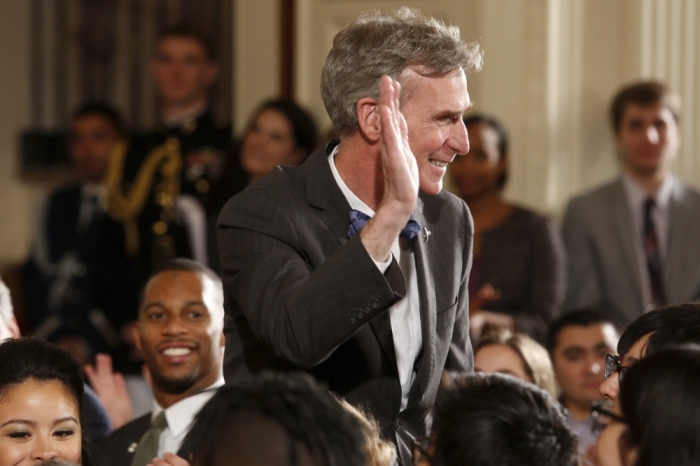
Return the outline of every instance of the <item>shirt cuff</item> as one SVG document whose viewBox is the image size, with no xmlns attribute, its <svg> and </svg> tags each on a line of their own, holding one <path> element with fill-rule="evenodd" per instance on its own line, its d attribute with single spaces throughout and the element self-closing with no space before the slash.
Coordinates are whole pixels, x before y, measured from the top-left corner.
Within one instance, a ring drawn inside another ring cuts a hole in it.
<svg viewBox="0 0 700 466">
<path fill-rule="evenodd" d="M 381 262 L 377 261 L 373 258 L 370 255 L 370 257 L 377 267 L 382 274 L 384 274 L 390 265 L 393 259 L 393 253 L 391 253 L 390 258 L 385 262 Z"/>
</svg>

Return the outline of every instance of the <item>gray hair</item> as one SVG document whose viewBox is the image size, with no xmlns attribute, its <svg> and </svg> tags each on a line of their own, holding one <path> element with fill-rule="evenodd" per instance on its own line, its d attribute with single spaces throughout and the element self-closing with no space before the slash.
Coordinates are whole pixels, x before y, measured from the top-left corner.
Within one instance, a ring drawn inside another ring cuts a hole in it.
<svg viewBox="0 0 700 466">
<path fill-rule="evenodd" d="M 365 97 L 378 99 L 380 78 L 385 74 L 397 80 L 402 71 L 409 66 L 417 66 L 421 68 L 418 72 L 424 77 L 442 77 L 462 68 L 467 73 L 480 71 L 483 59 L 483 51 L 477 43 L 461 40 L 459 28 L 452 26 L 447 26 L 440 20 L 422 15 L 418 10 L 407 7 L 403 7 L 384 15 L 377 11 L 363 14 L 336 35 L 322 72 L 321 91 L 325 106 L 337 132 L 341 135 L 351 135 L 359 129 L 356 106 L 358 101 Z"/>
<path fill-rule="evenodd" d="M 10 292 L 8 288 L 0 278 L 0 318 L 4 323 L 9 324 L 11 319 L 13 316 L 13 308 L 11 300 Z"/>
</svg>

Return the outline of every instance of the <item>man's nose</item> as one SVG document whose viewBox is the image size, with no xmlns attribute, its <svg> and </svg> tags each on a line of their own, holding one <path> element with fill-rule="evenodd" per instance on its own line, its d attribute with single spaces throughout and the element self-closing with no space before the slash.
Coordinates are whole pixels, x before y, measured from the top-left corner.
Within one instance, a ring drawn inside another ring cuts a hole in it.
<svg viewBox="0 0 700 466">
<path fill-rule="evenodd" d="M 646 132 L 648 140 L 653 144 L 658 144 L 658 143 L 660 139 L 659 133 L 656 127 L 652 126 L 650 126 L 647 130 Z"/>
<path fill-rule="evenodd" d="M 187 333 L 187 327 L 178 316 L 168 319 L 168 320 L 163 328 L 163 333 L 171 335 Z"/>
<path fill-rule="evenodd" d="M 461 118 L 453 125 L 450 136 L 448 140 L 448 144 L 451 149 L 459 155 L 464 155 L 469 152 L 470 148 L 467 129 Z"/>
</svg>

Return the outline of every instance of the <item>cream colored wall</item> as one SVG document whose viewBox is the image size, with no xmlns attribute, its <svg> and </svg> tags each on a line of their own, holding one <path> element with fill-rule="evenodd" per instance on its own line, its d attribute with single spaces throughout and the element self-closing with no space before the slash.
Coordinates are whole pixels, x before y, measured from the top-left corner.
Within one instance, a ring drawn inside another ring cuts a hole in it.
<svg viewBox="0 0 700 466">
<path fill-rule="evenodd" d="M 19 132 L 27 128 L 30 122 L 30 37 L 28 32 L 30 22 L 29 7 L 32 2 L 13 0 L 0 2 L 0 44 L 4 44 L 0 48 L 0 266 L 19 261 L 25 257 L 29 246 L 34 208 L 40 196 L 46 190 L 38 184 L 20 180 L 19 165 Z"/>
</svg>

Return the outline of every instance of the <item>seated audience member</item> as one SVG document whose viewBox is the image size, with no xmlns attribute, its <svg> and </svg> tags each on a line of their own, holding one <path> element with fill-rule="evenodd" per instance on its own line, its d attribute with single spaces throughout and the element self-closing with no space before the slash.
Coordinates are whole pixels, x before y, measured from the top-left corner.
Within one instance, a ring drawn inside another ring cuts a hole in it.
<svg viewBox="0 0 700 466">
<path fill-rule="evenodd" d="M 567 206 L 563 223 L 563 234 L 568 254 L 569 267 L 566 309 L 594 308 L 606 313 L 622 328 L 649 310 L 668 305 L 698 300 L 700 296 L 700 276 L 697 272 L 700 259 L 700 193 L 673 176 L 671 166 L 678 153 L 681 142 L 678 125 L 681 107 L 680 98 L 660 82 L 647 81 L 623 87 L 614 98 L 610 110 L 616 148 L 621 162 L 621 175 L 609 184 L 572 199 Z"/>
<path fill-rule="evenodd" d="M 700 344 L 700 340 L 691 337 L 700 337 L 700 304 L 678 304 L 647 313 L 632 322 L 620 337 L 617 348 L 618 356 L 609 355 L 606 359 L 605 380 L 599 388 L 600 393 L 608 400 L 616 400 L 620 389 L 620 377 L 624 378 L 625 371 L 648 354 L 650 347 L 657 349 L 674 344 L 695 343 Z"/>
<path fill-rule="evenodd" d="M 474 221 L 474 260 L 469 280 L 470 307 L 472 334 L 478 336 L 483 325 L 488 323 L 505 324 L 542 342 L 550 324 L 557 316 L 565 294 L 565 266 L 564 247 L 557 228 L 551 219 L 506 201 L 502 195 L 508 174 L 508 141 L 505 129 L 496 118 L 484 115 L 464 117 L 471 147 L 468 154 L 454 159 L 449 170 L 459 196 L 467 202 Z"/>
<path fill-rule="evenodd" d="M 50 459 L 63 460 L 86 466 L 95 465 L 89 443 L 85 436 L 81 416 L 83 397 L 83 382 L 79 364 L 67 351 L 42 340 L 30 338 L 19 338 L 4 341 L 0 346 L 0 466 L 15 466 L 21 464 L 33 464 Z"/>
<path fill-rule="evenodd" d="M 600 313 L 588 309 L 565 314 L 552 325 L 547 340 L 547 349 L 551 357 L 557 383 L 560 389 L 560 401 L 568 410 L 567 423 L 578 437 L 580 451 L 585 452 L 595 441 L 592 430 L 591 404 L 601 398 L 599 388 L 604 379 L 606 356 L 616 348 L 619 336 L 610 318 Z"/>
<path fill-rule="evenodd" d="M 362 422 L 309 375 L 297 373 L 264 373 L 258 376 L 243 378 L 220 389 L 204 407 L 198 415 L 186 442 L 197 447 L 194 456 L 193 466 L 363 466 L 371 463 L 366 454 L 368 445 Z"/>
<path fill-rule="evenodd" d="M 628 370 L 621 385 L 620 400 L 621 416 L 610 413 L 613 423 L 604 430 L 600 438 L 600 443 L 610 445 L 607 455 L 600 455 L 600 466 L 622 465 L 627 466 L 688 466 L 700 464 L 700 415 L 700 346 L 695 345 L 667 348 L 646 357 Z"/>
<path fill-rule="evenodd" d="M 507 465 L 530 466 L 577 466 L 578 462 L 576 437 L 567 426 L 562 408 L 547 392 L 532 385 L 500 374 L 473 374 L 456 381 L 456 388 L 441 391 L 435 404 L 433 426 L 430 439 L 417 439 L 414 450 L 414 461 L 417 466 L 500 466 Z"/>
<path fill-rule="evenodd" d="M 484 336 L 474 348 L 474 369 L 479 372 L 494 373 L 500 373 L 514 377 L 536 385 L 546 391 L 552 396 L 556 398 L 557 392 L 555 380 L 551 362 L 546 350 L 534 340 L 523 334 L 514 334 L 506 329 L 495 329 Z"/>
<path fill-rule="evenodd" d="M 94 442 L 100 441 L 107 437 L 112 431 L 112 423 L 105 407 L 94 391 L 89 386 L 84 385 L 81 416 L 85 436 Z M 0 279 L 0 344 L 5 340 L 21 338 L 20 331 L 15 318 L 9 290 Z"/>
<path fill-rule="evenodd" d="M 192 451 L 192 445 L 184 445 L 183 441 L 196 414 L 223 384 L 223 352 L 224 348 L 223 323 L 224 317 L 222 284 L 218 276 L 207 267 L 189 259 L 178 259 L 165 263 L 148 281 L 143 292 L 135 335 L 136 343 L 143 355 L 150 374 L 154 397 L 153 411 L 125 425 L 113 433 L 99 448 L 100 466 L 120 465 L 144 466 L 167 453 L 177 454 L 187 459 Z"/>
<path fill-rule="evenodd" d="M 119 347 L 118 330 L 122 322 L 123 305 L 121 272 L 127 266 L 118 225 L 105 215 L 106 197 L 104 182 L 113 151 L 124 135 L 122 120 L 114 109 L 102 103 L 89 103 L 76 110 L 71 119 L 69 130 L 69 150 L 72 162 L 80 177 L 78 183 L 51 193 L 40 213 L 32 255 L 24 270 L 24 297 L 33 335 L 53 341 L 69 350 L 82 363 L 88 362 L 96 351 L 115 353 Z"/>
</svg>

